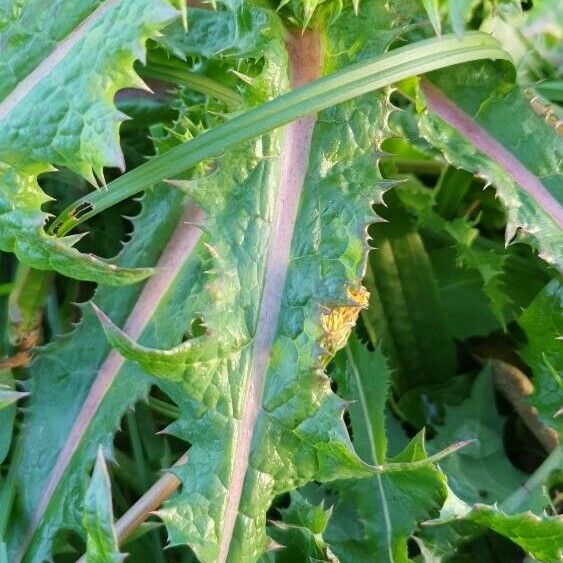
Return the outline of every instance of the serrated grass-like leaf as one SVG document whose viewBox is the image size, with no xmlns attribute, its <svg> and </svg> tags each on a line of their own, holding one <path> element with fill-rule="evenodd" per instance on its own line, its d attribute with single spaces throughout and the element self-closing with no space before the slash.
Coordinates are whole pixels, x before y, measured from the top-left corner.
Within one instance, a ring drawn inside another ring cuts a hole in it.
<svg viewBox="0 0 563 563">
<path fill-rule="evenodd" d="M 96 184 L 95 175 L 103 181 L 103 167 L 109 166 L 125 167 L 118 140 L 118 128 L 124 118 L 113 105 L 113 96 L 119 88 L 143 84 L 132 70 L 133 60 L 144 57 L 144 41 L 172 19 L 176 13 L 165 0 L 119 1 L 114 0 L 75 2 L 58 0 L 50 3 L 28 2 L 22 7 L 13 6 L 8 24 L 0 32 L 0 42 L 3 46 L 0 68 L 0 249 L 15 253 L 22 262 L 39 269 L 53 269 L 71 277 L 112 284 L 130 283 L 147 277 L 151 271 L 121 269 L 93 256 L 83 255 L 72 247 L 76 239 L 60 239 L 44 234 L 43 227 L 47 217 L 40 207 L 49 199 L 37 184 L 37 176 L 58 166 L 68 167 Z"/>
</svg>

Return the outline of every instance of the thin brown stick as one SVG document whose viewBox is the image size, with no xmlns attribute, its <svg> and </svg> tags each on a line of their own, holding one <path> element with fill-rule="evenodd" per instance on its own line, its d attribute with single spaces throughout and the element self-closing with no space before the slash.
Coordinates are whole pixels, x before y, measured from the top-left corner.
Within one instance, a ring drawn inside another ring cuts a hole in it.
<svg viewBox="0 0 563 563">
<path fill-rule="evenodd" d="M 534 392 L 534 386 L 527 376 L 519 369 L 515 366 L 502 360 L 496 359 L 489 359 L 493 372 L 493 379 L 495 386 L 505 397 L 512 405 L 524 423 L 536 437 L 545 449 L 550 452 L 559 446 L 559 439 L 556 431 L 546 426 L 541 420 L 538 415 L 537 409 L 528 403 L 527 398 Z"/>
<path fill-rule="evenodd" d="M 157 509 L 179 488 L 181 481 L 171 472 L 168 471 L 157 480 L 127 511 L 115 524 L 118 545 L 122 545 L 127 538 Z M 176 462 L 173 467 L 179 466 L 187 462 L 188 455 L 184 454 Z M 85 563 L 86 559 L 84 555 L 76 563 Z"/>
</svg>

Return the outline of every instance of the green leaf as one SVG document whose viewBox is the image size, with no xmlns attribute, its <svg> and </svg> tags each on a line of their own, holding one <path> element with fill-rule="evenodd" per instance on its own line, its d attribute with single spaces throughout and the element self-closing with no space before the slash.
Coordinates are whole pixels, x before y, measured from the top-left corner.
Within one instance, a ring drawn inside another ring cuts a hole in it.
<svg viewBox="0 0 563 563">
<path fill-rule="evenodd" d="M 419 522 L 437 513 L 446 497 L 446 481 L 441 471 L 430 464 L 413 471 L 380 475 L 369 479 L 337 482 L 331 488 L 338 494 L 332 517 L 325 538 L 342 562 L 382 561 L 399 562 L 408 562 L 407 540 L 415 530 Z M 345 353 L 338 356 L 340 361 L 335 376 L 344 398 L 353 402 L 349 406 L 354 443 L 358 452 L 364 460 L 370 463 L 400 463 L 427 460 L 423 433 L 416 436 L 397 457 L 386 460 L 387 440 L 385 429 L 385 405 L 391 376 L 386 361 L 379 351 L 371 353 L 355 338 L 351 337 Z"/>
<path fill-rule="evenodd" d="M 86 563 L 119 563 L 124 560 L 125 555 L 119 552 L 113 520 L 113 511 L 111 495 L 111 483 L 101 447 L 98 453 L 91 480 L 86 492 L 82 522 L 87 535 Z"/>
<path fill-rule="evenodd" d="M 563 404 L 563 382 L 561 378 L 563 367 L 563 287 L 560 281 L 556 279 L 550 282 L 537 296 L 523 312 L 518 320 L 519 325 L 524 331 L 527 341 L 526 346 L 520 351 L 520 355 L 533 371 L 534 392 L 530 399 L 532 405 L 536 408 L 541 419 L 545 425 L 555 429 L 563 437 L 563 418 L 558 414 Z"/>
<path fill-rule="evenodd" d="M 541 258 L 563 269 L 562 237 L 563 215 L 563 180 L 559 164 L 563 154 L 563 138 L 548 124 L 533 112 L 527 99 L 518 87 L 507 82 L 499 68 L 487 63 L 470 63 L 455 73 L 435 72 L 421 82 L 421 111 L 419 120 L 421 132 L 428 141 L 441 150 L 449 161 L 482 177 L 494 186 L 507 211 L 506 243 L 511 242 L 514 238 L 528 242 L 538 249 Z"/>
<path fill-rule="evenodd" d="M 337 562 L 323 538 L 332 510 L 324 508 L 322 504 L 313 504 L 297 491 L 293 491 L 291 495 L 291 499 L 289 507 L 280 511 L 282 515 L 282 521 L 275 521 L 268 529 L 269 536 L 281 547 L 277 547 L 274 553 L 276 563 L 292 563 L 296 561 L 302 561 L 307 563 L 324 562 Z"/>
<path fill-rule="evenodd" d="M 504 264 L 507 256 L 488 248 L 481 248 L 475 243 L 479 233 L 478 229 L 465 219 L 461 218 L 446 224 L 446 232 L 457 242 L 458 256 L 459 262 L 465 267 L 477 270 L 483 282 L 483 290 L 489 301 L 489 306 L 503 328 L 506 329 L 506 310 L 511 301 L 504 286 Z"/>
<path fill-rule="evenodd" d="M 317 119 L 306 118 L 224 154 L 215 173 L 185 185 L 206 215 L 205 230 L 213 265 L 196 303 L 206 325 L 204 334 L 189 338 L 170 350 L 158 350 L 134 340 L 99 313 L 109 339 L 118 351 L 158 377 L 161 388 L 179 404 L 183 418 L 168 429 L 191 444 L 188 463 L 176 471 L 183 483 L 182 492 L 158 513 L 168 527 L 171 544 L 189 544 L 201 561 L 255 561 L 268 547 L 265 531 L 266 510 L 275 496 L 315 480 L 323 481 L 391 472 L 393 482 L 401 471 L 426 473 L 433 460 L 425 457 L 420 437 L 395 462 L 371 467 L 354 452 L 341 417 L 346 404 L 330 390 L 330 382 L 323 369 L 336 350 L 342 347 L 367 296 L 360 283 L 367 251 L 366 226 L 372 219 L 370 202 L 390 186 L 382 181 L 376 168 L 377 148 L 387 133 L 386 122 L 389 106 L 384 94 L 370 94 L 320 113 Z M 376 38 L 380 28 L 389 31 L 392 15 L 374 6 L 356 16 L 348 9 L 322 39 L 315 33 L 293 36 L 288 45 L 295 86 L 312 79 L 321 69 L 318 57 L 323 54 L 331 70 L 350 61 L 338 33 L 350 31 L 351 21 Z M 253 79 L 251 86 L 274 94 L 288 87 L 280 65 L 286 58 L 285 46 L 274 37 L 268 46 L 260 76 Z M 305 114 L 310 101 L 303 93 L 332 82 L 330 77 L 289 94 L 294 101 L 299 94 Z M 209 154 L 209 132 L 196 138 L 200 157 Z M 225 146 L 226 127 L 233 128 L 237 118 L 211 133 L 213 137 L 224 131 L 216 146 Z M 360 57 L 374 55 L 367 40 Z M 284 107 L 281 96 L 267 110 Z M 328 53 L 318 52 L 322 44 L 327 44 Z M 187 317 L 184 326 L 189 327 L 195 317 Z M 350 82 L 346 98 L 355 87 Z M 266 128 L 267 116 L 259 125 Z"/>
<path fill-rule="evenodd" d="M 462 524 L 472 524 L 490 529 L 514 542 L 536 559 L 543 562 L 548 563 L 561 560 L 563 556 L 563 520 L 558 516 L 545 516 L 539 517 L 530 512 L 508 515 L 497 507 L 481 504 L 470 506 L 462 502 L 451 493 L 438 519 L 426 522 L 428 526 L 456 526 Z"/>
<path fill-rule="evenodd" d="M 0 28 L 0 43 L 4 46 L 0 66 L 0 249 L 15 253 L 22 262 L 39 269 L 53 269 L 71 277 L 112 284 L 130 283 L 148 277 L 150 270 L 119 269 L 114 265 L 88 255 L 81 255 L 73 246 L 79 238 L 71 237 L 59 239 L 45 234 L 43 229 L 47 216 L 40 208 L 50 199 L 39 187 L 37 177 L 58 167 L 67 167 L 96 185 L 95 175 L 104 183 L 103 168 L 108 166 L 125 168 L 118 139 L 118 128 L 125 117 L 114 108 L 113 97 L 116 91 L 127 86 L 138 86 L 142 84 L 132 69 L 133 60 L 144 57 L 144 41 L 173 18 L 176 13 L 164 0 L 128 0 L 124 2 L 107 1 L 101 4 L 93 0 L 76 3 L 58 0 L 50 3 L 28 2 L 22 5 L 14 0 Z"/>
<path fill-rule="evenodd" d="M 21 450 L 21 459 L 17 461 L 16 482 L 19 510 L 10 519 L 8 545 L 11 562 L 26 551 L 25 562 L 48 559 L 57 530 L 76 527 L 77 521 L 74 515 L 81 512 L 87 482 L 80 476 L 87 475 L 101 443 L 106 451 L 111 451 L 112 438 L 124 413 L 147 393 L 151 380 L 132 363 L 124 363 L 109 350 L 98 322 L 89 310 L 85 307 L 82 320 L 76 329 L 37 351 L 29 371 L 28 390 L 30 394 L 18 446 Z M 143 262 L 156 265 L 162 254 L 161 268 L 142 293 L 139 287 L 99 288 L 93 298 L 117 319 L 141 331 L 148 342 L 168 347 L 181 338 L 184 328 L 182 321 L 189 306 L 185 300 L 193 287 L 197 292 L 197 281 L 202 273 L 197 262 L 171 261 L 177 252 L 189 254 L 188 240 L 193 239 L 193 228 L 184 222 L 197 219 L 184 194 L 167 186 L 148 189 L 142 201 L 142 212 L 133 220 L 134 232 L 131 242 L 126 245 L 121 255 L 122 263 L 132 268 Z"/>
<path fill-rule="evenodd" d="M 525 476 L 512 465 L 505 455 L 502 437 L 503 418 L 496 411 L 491 372 L 487 366 L 475 381 L 469 397 L 458 406 L 447 406 L 443 426 L 436 428 L 437 434 L 429 444 L 434 451 L 440 449 L 456 440 L 465 439 L 476 439 L 476 442 L 463 449 L 458 455 L 449 457 L 442 462 L 441 466 L 448 478 L 449 485 L 455 493 L 465 501 L 471 503 L 483 501 L 492 502 L 502 501 L 508 496 L 521 484 Z"/>
<path fill-rule="evenodd" d="M 368 41 L 366 37 L 358 38 L 355 25 L 348 21 L 339 43 L 342 51 L 334 50 L 342 56 L 351 57 L 357 54 L 361 61 L 355 64 L 347 64 L 345 68 L 294 90 L 258 107 L 244 113 L 182 145 L 154 158 L 110 183 L 107 191 L 94 193 L 79 200 L 67 209 L 52 223 L 50 231 L 65 234 L 77 225 L 121 201 L 144 190 L 147 186 L 174 176 L 206 159 L 217 156 L 231 147 L 305 116 L 409 77 L 447 66 L 482 58 L 506 59 L 507 55 L 495 40 L 482 33 L 469 33 L 462 39 L 450 36 L 421 41 L 398 49 L 374 59 L 372 49 L 379 53 L 398 35 L 391 29 L 381 29 L 379 34 Z M 355 17 L 364 18 L 370 11 L 364 10 Z M 343 40 L 350 41 L 347 50 Z M 331 63 L 329 70 L 333 71 L 336 65 Z"/>
</svg>

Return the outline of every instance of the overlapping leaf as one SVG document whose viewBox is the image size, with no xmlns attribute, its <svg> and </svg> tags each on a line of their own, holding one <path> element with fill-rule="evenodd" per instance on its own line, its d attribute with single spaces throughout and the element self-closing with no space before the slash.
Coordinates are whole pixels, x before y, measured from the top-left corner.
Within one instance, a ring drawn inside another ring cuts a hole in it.
<svg viewBox="0 0 563 563">
<path fill-rule="evenodd" d="M 449 484 L 455 493 L 465 501 L 470 503 L 481 502 L 500 502 L 522 483 L 526 476 L 516 469 L 505 456 L 502 440 L 502 428 L 503 420 L 496 410 L 490 369 L 486 368 L 477 378 L 473 384 L 470 397 L 458 406 L 447 406 L 443 427 L 437 427 L 437 435 L 430 443 L 432 448 L 438 449 L 456 439 L 476 439 L 475 443 L 468 446 L 457 455 L 443 461 L 441 465 L 448 478 Z"/>
<path fill-rule="evenodd" d="M 144 41 L 172 19 L 176 13 L 165 0 L 150 0 L 117 2 L 113 0 L 76 2 L 64 0 L 47 3 L 36 1 L 25 3 L 10 1 L 4 6 L 0 29 L 2 56 L 0 63 L 0 248 L 15 253 L 21 261 L 40 269 L 55 269 L 68 276 L 114 284 L 130 283 L 146 277 L 151 271 L 122 269 L 90 256 L 81 255 L 73 246 L 77 237 L 58 238 L 46 235 L 43 229 L 47 217 L 41 208 L 49 199 L 39 186 L 36 177 L 57 167 L 67 167 L 96 184 L 96 176 L 103 182 L 103 168 L 109 166 L 125 168 L 118 138 L 119 125 L 125 117 L 114 108 L 113 97 L 118 88 L 142 84 L 132 69 L 133 60 L 144 57 Z"/>
<path fill-rule="evenodd" d="M 367 248 L 365 229 L 372 217 L 369 203 L 388 186 L 377 177 L 376 150 L 386 131 L 387 103 L 383 95 L 370 95 L 320 113 L 313 131 L 311 118 L 289 126 L 287 133 L 276 132 L 236 149 L 221 158 L 216 173 L 197 182 L 192 194 L 207 215 L 205 228 L 215 265 L 197 303 L 207 332 L 168 351 L 159 351 L 137 344 L 104 319 L 109 338 L 121 352 L 161 378 L 160 384 L 179 404 L 183 412 L 182 422 L 169 429 L 192 443 L 188 464 L 177 471 L 183 482 L 182 494 L 159 511 L 169 531 L 172 544 L 188 543 L 202 561 L 253 561 L 266 549 L 265 510 L 276 495 L 314 479 L 325 480 L 374 473 L 352 450 L 341 418 L 344 404 L 333 392 L 323 368 L 331 354 L 342 346 L 359 310 L 367 303 L 360 282 Z M 349 62 L 345 47 L 358 25 L 366 32 L 364 56 L 383 50 L 392 38 L 390 13 L 373 6 L 356 17 L 350 9 L 330 31 L 325 67 L 329 71 Z M 288 86 L 280 69 L 286 57 L 284 45 L 274 38 L 267 49 L 261 76 L 254 79 L 253 85 L 273 95 Z M 312 33 L 290 41 L 291 73 L 309 78 L 315 77 L 315 54 L 320 47 L 320 38 Z M 293 161 L 290 173 L 283 163 Z M 411 454 L 418 460 L 419 449 Z"/>
<path fill-rule="evenodd" d="M 563 178 L 559 169 L 563 151 L 563 139 L 550 124 L 534 113 L 527 99 L 518 87 L 507 82 L 501 70 L 489 63 L 470 63 L 455 73 L 438 71 L 430 75 L 430 80 L 422 82 L 421 91 L 426 108 L 420 115 L 420 129 L 425 138 L 442 151 L 445 157 L 455 165 L 476 173 L 494 185 L 507 213 L 506 241 L 510 243 L 516 237 L 533 245 L 544 259 L 562 269 L 563 263 L 561 249 L 563 218 Z"/>
<path fill-rule="evenodd" d="M 415 470 L 402 473 L 383 475 L 359 481 L 345 481 L 335 483 L 336 501 L 331 521 L 325 536 L 332 549 L 343 563 L 376 561 L 387 562 L 408 562 L 407 540 L 416 529 L 419 523 L 437 513 L 445 500 L 447 491 L 445 476 L 440 470 L 430 464 Z M 343 396 L 353 402 L 350 407 L 350 413 L 354 444 L 360 456 L 370 463 L 396 463 L 427 460 L 423 434 L 417 435 L 397 457 L 387 458 L 387 439 L 385 427 L 385 406 L 390 384 L 390 373 L 385 359 L 379 351 L 371 353 L 353 336 L 349 342 L 345 353 L 340 356 L 335 375 Z"/>
</svg>

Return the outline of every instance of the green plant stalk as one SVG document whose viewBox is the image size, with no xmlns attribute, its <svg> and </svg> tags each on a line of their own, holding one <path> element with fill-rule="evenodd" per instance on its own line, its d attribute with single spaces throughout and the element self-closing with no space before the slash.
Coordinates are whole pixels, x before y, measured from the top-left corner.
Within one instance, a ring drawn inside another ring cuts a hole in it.
<svg viewBox="0 0 563 563">
<path fill-rule="evenodd" d="M 210 96 L 226 103 L 229 108 L 233 109 L 241 105 L 242 99 L 240 95 L 215 80 L 203 75 L 187 71 L 174 65 L 157 62 L 139 71 L 143 77 L 153 78 L 186 86 L 196 91 Z"/>
<path fill-rule="evenodd" d="M 560 469 L 563 463 L 563 446 L 557 446 L 548 456 L 544 461 L 525 483 L 501 503 L 500 507 L 505 513 L 513 514 L 521 511 L 525 506 L 528 499 L 537 489 L 543 486 L 552 471 Z"/>
<path fill-rule="evenodd" d="M 107 190 L 95 192 L 78 200 L 59 215 L 49 229 L 49 233 L 62 236 L 84 221 L 156 183 L 172 177 L 204 160 L 217 156 L 232 146 L 256 137 L 299 118 L 407 78 L 449 66 L 479 59 L 511 59 L 495 39 L 481 32 L 466 33 L 461 39 L 453 35 L 430 39 L 400 48 L 380 57 L 352 65 L 345 69 L 307 84 L 254 109 L 248 111 L 186 143 L 153 158 L 146 163 L 116 179 L 107 186 Z"/>
<path fill-rule="evenodd" d="M 19 263 L 16 272 L 14 286 L 10 294 L 9 303 L 9 325 L 8 332 L 11 343 L 15 346 L 19 346 L 25 349 L 36 344 L 39 337 L 43 309 L 52 284 L 53 272 L 34 269 Z"/>
</svg>

